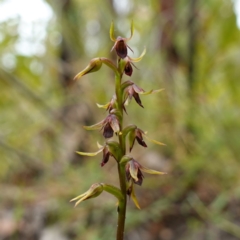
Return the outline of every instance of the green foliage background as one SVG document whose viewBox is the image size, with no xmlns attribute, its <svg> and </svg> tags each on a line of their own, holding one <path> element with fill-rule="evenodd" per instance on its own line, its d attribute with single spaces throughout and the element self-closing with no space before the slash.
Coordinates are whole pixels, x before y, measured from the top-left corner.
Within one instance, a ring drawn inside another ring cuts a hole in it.
<svg viewBox="0 0 240 240">
<path fill-rule="evenodd" d="M 136 0 L 128 1 L 127 8 L 122 11 L 113 0 L 80 0 L 54 1 L 48 0 L 54 14 L 47 27 L 47 35 L 44 41 L 45 53 L 41 55 L 21 56 L 14 48 L 19 39 L 18 21 L 13 19 L 0 23 L 0 27 L 3 38 L 0 43 L 1 60 L 0 69 L 0 203 L 0 224 L 10 219 L 11 229 L 8 234 L 3 228 L 0 239 L 39 239 L 44 229 L 55 226 L 69 239 L 114 239 L 116 223 L 116 203 L 114 198 L 106 194 L 83 203 L 75 209 L 69 200 L 87 190 L 92 183 L 103 182 L 117 185 L 115 164 L 112 159 L 104 168 L 100 167 L 101 156 L 86 158 L 76 155 L 75 151 L 96 151 L 96 141 L 103 143 L 103 139 L 99 132 L 86 132 L 81 125 L 89 125 L 104 119 L 106 113 L 95 105 L 96 102 L 103 104 L 111 99 L 114 89 L 114 79 L 111 71 L 104 66 L 99 72 L 87 75 L 76 83 L 72 82 L 74 75 L 84 68 L 93 57 L 104 56 L 115 60 L 115 54 L 109 52 L 113 44 L 109 38 L 110 21 L 114 21 L 117 35 L 129 37 L 130 19 L 134 20 L 135 30 L 134 37 L 129 44 L 134 50 L 134 57 L 138 57 L 146 45 L 147 55 L 138 63 L 131 79 L 145 90 L 164 88 L 165 92 L 142 97 L 144 109 L 139 108 L 133 100 L 128 107 L 127 123 L 134 123 L 147 132 L 150 137 L 165 143 L 165 147 L 154 146 L 149 143 L 146 150 L 137 145 L 132 155 L 145 166 L 168 172 L 167 176 L 145 176 L 143 186 L 137 189 L 137 194 L 142 210 L 136 209 L 130 200 L 128 205 L 126 239 L 136 240 L 141 239 L 240 239 L 240 190 L 239 186 L 240 126 L 240 87 L 239 83 L 240 39 L 232 2 L 224 0 L 194 1 L 179 0 L 175 1 Z M 39 214 L 40 224 L 34 228 L 31 224 Z M 10 213 L 11 218 L 5 217 Z"/>
</svg>

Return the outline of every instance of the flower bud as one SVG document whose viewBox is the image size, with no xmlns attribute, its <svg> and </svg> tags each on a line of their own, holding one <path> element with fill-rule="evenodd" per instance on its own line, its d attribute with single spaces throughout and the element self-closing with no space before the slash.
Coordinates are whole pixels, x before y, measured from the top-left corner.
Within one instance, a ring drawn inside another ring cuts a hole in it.
<svg viewBox="0 0 240 240">
<path fill-rule="evenodd" d="M 70 202 L 78 200 L 75 205 L 76 206 L 83 201 L 91 198 L 94 198 L 100 195 L 104 189 L 103 190 L 103 185 L 99 183 L 96 183 L 92 185 L 88 191 L 82 194 L 71 200 L 70 201 Z"/>
<path fill-rule="evenodd" d="M 102 64 L 102 62 L 100 58 L 95 58 L 91 60 L 89 64 L 84 70 L 77 74 L 74 78 L 74 80 L 77 80 L 83 76 L 89 73 L 97 71 L 101 68 Z"/>
</svg>

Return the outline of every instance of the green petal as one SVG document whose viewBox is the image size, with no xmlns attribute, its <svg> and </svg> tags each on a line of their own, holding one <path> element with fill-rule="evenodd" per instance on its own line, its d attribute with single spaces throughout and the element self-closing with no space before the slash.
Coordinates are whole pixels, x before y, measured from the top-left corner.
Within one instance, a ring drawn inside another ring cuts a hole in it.
<svg viewBox="0 0 240 240">
<path fill-rule="evenodd" d="M 102 145 L 97 142 L 97 145 L 99 149 L 104 148 Z"/>
<path fill-rule="evenodd" d="M 121 84 L 121 87 L 122 91 L 129 86 L 133 85 L 134 83 L 132 81 L 128 80 L 124 82 Z"/>
<path fill-rule="evenodd" d="M 121 158 L 121 159 L 119 163 L 121 164 L 125 164 L 131 160 L 132 160 L 132 157 L 125 155 Z"/>
<path fill-rule="evenodd" d="M 85 193 L 82 194 L 70 200 L 70 202 L 74 201 L 80 198 L 81 198 L 87 194 Z"/>
<path fill-rule="evenodd" d="M 104 105 L 103 105 L 96 103 L 96 104 L 98 107 L 99 108 L 107 109 L 110 103 L 108 103 Z"/>
<path fill-rule="evenodd" d="M 132 38 L 134 31 L 134 26 L 133 21 L 132 19 L 131 26 L 131 36 L 128 38 L 125 39 L 128 41 Z"/>
<path fill-rule="evenodd" d="M 141 92 L 138 94 L 147 95 L 154 93 L 158 93 L 164 90 L 165 89 L 159 89 L 157 90 L 151 90 L 147 92 Z"/>
<path fill-rule="evenodd" d="M 168 173 L 162 172 L 161 172 L 154 170 L 146 168 L 142 166 L 141 166 L 140 170 L 147 173 L 152 174 L 164 175 Z"/>
<path fill-rule="evenodd" d="M 90 126 L 83 126 L 84 129 L 89 130 L 97 130 L 102 128 L 103 121 L 100 122 Z"/>
<path fill-rule="evenodd" d="M 146 136 L 146 134 L 143 135 L 149 140 L 149 141 L 158 145 L 165 146 L 167 145 L 163 143 L 150 138 Z"/>
<path fill-rule="evenodd" d="M 110 39 L 115 42 L 116 40 L 116 39 L 114 35 L 114 24 L 112 20 L 110 28 Z"/>
<path fill-rule="evenodd" d="M 122 150 L 118 142 L 114 141 L 110 141 L 112 140 L 108 141 L 106 142 L 108 143 L 106 143 L 108 147 L 109 151 L 116 160 L 118 161 L 118 160 L 122 155 Z"/>
<path fill-rule="evenodd" d="M 132 149 L 135 141 L 136 136 L 135 131 L 135 129 L 132 129 L 129 134 L 128 136 L 129 140 L 129 141 L 130 153 Z"/>
<path fill-rule="evenodd" d="M 127 106 L 128 106 L 131 100 L 131 98 L 130 100 L 128 96 L 125 101 L 124 99 L 124 105 Z"/>
<path fill-rule="evenodd" d="M 102 147 L 101 149 L 96 152 L 88 153 L 86 152 L 82 152 L 76 151 L 77 154 L 85 156 L 95 156 L 104 150 L 103 149 Z"/>
<path fill-rule="evenodd" d="M 137 199 L 134 191 L 134 185 L 132 186 L 131 197 L 135 205 L 138 209 L 142 209 L 140 207 Z"/>
<path fill-rule="evenodd" d="M 123 137 L 124 136 L 125 136 L 131 131 L 136 129 L 137 127 L 137 126 L 132 124 L 127 126 L 122 130 Z"/>
<path fill-rule="evenodd" d="M 137 182 L 138 181 L 137 172 L 138 174 L 138 169 L 133 166 L 135 165 L 131 162 L 129 162 L 130 166 L 129 169 L 131 177 Z"/>
<path fill-rule="evenodd" d="M 85 197 L 81 199 L 75 203 L 75 207 L 80 203 L 88 198 L 87 197 L 86 195 Z"/>
<path fill-rule="evenodd" d="M 146 48 L 144 48 L 144 50 L 141 55 L 137 58 L 130 58 L 129 56 L 130 61 L 133 62 L 137 62 L 141 61 L 141 60 L 145 54 L 146 52 Z"/>
<path fill-rule="evenodd" d="M 114 132 L 119 132 L 120 130 L 119 124 L 118 120 L 114 118 L 110 123 L 111 126 Z"/>
</svg>

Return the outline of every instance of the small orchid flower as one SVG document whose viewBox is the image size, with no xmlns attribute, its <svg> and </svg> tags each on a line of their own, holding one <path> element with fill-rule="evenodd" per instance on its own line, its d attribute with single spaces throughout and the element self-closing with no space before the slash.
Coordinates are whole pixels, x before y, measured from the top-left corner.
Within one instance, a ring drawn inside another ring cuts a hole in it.
<svg viewBox="0 0 240 240">
<path fill-rule="evenodd" d="M 157 171 L 150 169 L 147 168 L 142 166 L 142 165 L 132 158 L 132 160 L 131 160 L 127 163 L 125 168 L 126 172 L 126 176 L 128 181 L 132 180 L 134 183 L 141 186 L 143 181 L 143 176 L 142 172 L 145 172 L 151 174 L 158 174 L 160 175 L 165 174 L 167 173 Z"/>
<path fill-rule="evenodd" d="M 129 134 L 130 149 L 130 153 L 134 145 L 135 141 L 135 138 L 139 144 L 144 147 L 147 147 L 147 145 L 143 139 L 143 136 L 141 135 L 145 134 L 144 131 L 140 130 L 142 129 L 137 128 L 133 129 Z"/>
<path fill-rule="evenodd" d="M 116 133 L 120 131 L 119 121 L 116 115 L 112 114 L 109 114 L 105 120 L 103 122 L 102 126 L 103 132 L 103 136 L 106 138 L 111 138 L 113 135 L 113 133 Z"/>
<path fill-rule="evenodd" d="M 114 25 L 112 21 L 110 29 L 110 39 L 115 42 L 115 43 L 111 50 L 115 49 L 118 56 L 123 59 L 126 57 L 127 57 L 127 48 L 129 48 L 133 53 L 133 50 L 125 43 L 128 41 L 132 38 L 134 30 L 133 26 L 133 22 L 132 21 L 131 28 L 131 36 L 128 38 L 123 38 L 119 36 L 116 38 L 115 39 L 114 32 Z"/>
<path fill-rule="evenodd" d="M 90 152 L 82 152 L 76 151 L 77 154 L 84 156 L 95 156 L 102 152 L 103 154 L 102 160 L 101 163 L 102 168 L 109 160 L 110 156 L 114 158 L 116 161 L 116 153 L 115 149 L 118 149 L 118 143 L 113 141 L 109 141 L 103 146 L 98 143 L 97 144 L 99 150 L 98 151 L 89 153 Z"/>
<path fill-rule="evenodd" d="M 124 104 L 128 99 L 131 100 L 133 96 L 135 100 L 138 104 L 140 106 L 143 108 L 144 108 L 142 104 L 141 100 L 139 96 L 139 93 L 144 93 L 144 90 L 136 85 L 137 84 L 131 84 L 133 85 L 128 86 L 125 91 L 125 99 Z"/>
<path fill-rule="evenodd" d="M 107 104 L 103 105 L 97 103 L 97 105 L 99 108 L 103 108 L 110 112 L 114 109 L 115 109 L 116 99 L 116 95 L 114 94 L 111 100 Z"/>
<path fill-rule="evenodd" d="M 102 129 L 103 131 L 103 136 L 106 138 L 110 138 L 112 137 L 114 133 L 118 133 L 120 131 L 120 127 L 118 117 L 112 112 L 114 112 L 114 108 L 107 117 L 103 120 L 98 123 L 95 124 L 91 126 L 85 126 L 83 127 L 87 130 L 91 130 Z"/>
<path fill-rule="evenodd" d="M 130 126 L 129 135 L 129 139 L 130 151 L 130 153 L 134 145 L 136 139 L 140 146 L 147 147 L 147 145 L 144 140 L 143 137 L 143 135 L 149 141 L 158 145 L 166 146 L 164 145 L 167 145 L 163 143 L 150 138 L 147 136 L 147 132 L 145 132 L 142 130 L 136 127 L 137 126 L 133 127 Z"/>
<path fill-rule="evenodd" d="M 138 62 L 142 59 L 146 52 L 146 49 L 144 49 L 143 53 L 139 56 L 141 57 L 136 58 L 132 58 L 128 56 L 125 58 L 126 64 L 124 69 L 124 73 L 129 76 L 131 76 L 133 71 L 132 65 L 133 66 L 137 69 L 137 67 L 132 63 L 134 62 Z"/>
<path fill-rule="evenodd" d="M 132 81 L 129 80 L 122 83 L 122 88 L 125 89 L 124 100 L 124 104 L 128 105 L 128 101 L 132 101 L 131 100 L 133 96 L 135 100 L 142 108 L 144 108 L 141 101 L 139 94 L 144 95 L 152 94 L 153 93 L 157 93 L 162 91 L 165 89 L 160 89 L 147 91 L 147 92 L 132 82 Z"/>
</svg>

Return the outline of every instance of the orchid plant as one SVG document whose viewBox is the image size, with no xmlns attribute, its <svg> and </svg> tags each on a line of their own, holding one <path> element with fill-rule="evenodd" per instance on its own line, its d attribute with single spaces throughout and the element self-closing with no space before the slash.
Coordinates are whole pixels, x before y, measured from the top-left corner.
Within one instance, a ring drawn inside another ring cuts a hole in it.
<svg viewBox="0 0 240 240">
<path fill-rule="evenodd" d="M 102 168 L 108 161 L 111 156 L 116 162 L 118 172 L 120 187 L 118 187 L 103 183 L 96 183 L 92 185 L 88 191 L 74 198 L 70 201 L 76 201 L 75 207 L 81 202 L 88 199 L 97 197 L 104 191 L 108 192 L 116 197 L 118 201 L 118 221 L 116 237 L 117 240 L 123 240 L 124 236 L 124 232 L 126 211 L 127 197 L 129 196 L 133 201 L 136 207 L 140 209 L 134 190 L 136 184 L 141 186 L 143 181 L 143 172 L 151 174 L 164 174 L 166 173 L 149 169 L 143 166 L 135 159 L 131 156 L 131 152 L 134 146 L 135 140 L 143 147 L 147 147 L 145 140 L 146 139 L 158 145 L 164 145 L 164 144 L 155 140 L 148 138 L 145 132 L 135 125 L 123 126 L 123 120 L 124 116 L 127 112 L 126 108 L 131 99 L 134 98 L 137 104 L 143 108 L 143 105 L 140 98 L 140 95 L 145 95 L 162 91 L 164 89 L 153 90 L 146 92 L 132 81 L 128 80 L 123 82 L 122 80 L 124 75 L 132 76 L 134 63 L 138 62 L 142 59 L 146 52 L 145 48 L 140 57 L 136 58 L 132 58 L 128 56 L 128 49 L 133 50 L 128 46 L 127 42 L 132 38 L 134 30 L 133 21 L 131 25 L 131 36 L 128 38 L 119 37 L 115 38 L 114 33 L 114 25 L 112 21 L 110 29 L 110 38 L 114 43 L 111 51 L 115 50 L 117 55 L 117 63 L 116 65 L 110 60 L 104 57 L 100 57 L 92 59 L 87 67 L 75 76 L 74 80 L 78 80 L 86 74 L 98 71 L 102 66 L 104 64 L 110 68 L 115 73 L 115 93 L 109 103 L 103 105 L 97 104 L 98 107 L 105 109 L 108 113 L 107 117 L 98 123 L 91 126 L 85 126 L 85 130 L 92 130 L 101 129 L 105 141 L 103 145 L 98 144 L 98 151 L 90 153 L 84 152 L 76 152 L 79 154 L 85 156 L 95 156 L 102 152 L 103 155 L 101 163 Z M 115 134 L 117 137 L 117 141 L 111 139 Z M 129 149 L 127 149 L 127 140 L 129 143 Z"/>
</svg>

